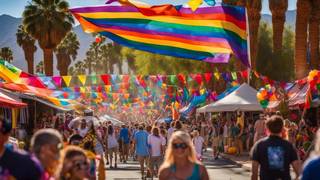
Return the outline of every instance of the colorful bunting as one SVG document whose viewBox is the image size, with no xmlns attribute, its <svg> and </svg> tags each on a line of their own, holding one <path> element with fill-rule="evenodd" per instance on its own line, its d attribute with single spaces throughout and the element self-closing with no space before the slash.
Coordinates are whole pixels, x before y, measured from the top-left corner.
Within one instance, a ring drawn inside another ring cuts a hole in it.
<svg viewBox="0 0 320 180">
<path fill-rule="evenodd" d="M 57 86 L 60 87 L 62 86 L 62 80 L 61 76 L 53 76 L 52 79 Z"/>
</svg>

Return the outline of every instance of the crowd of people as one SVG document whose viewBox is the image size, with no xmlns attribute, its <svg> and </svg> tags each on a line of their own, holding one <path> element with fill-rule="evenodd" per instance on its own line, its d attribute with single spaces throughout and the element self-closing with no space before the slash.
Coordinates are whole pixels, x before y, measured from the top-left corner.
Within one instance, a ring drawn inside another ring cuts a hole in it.
<svg viewBox="0 0 320 180">
<path fill-rule="evenodd" d="M 149 114 L 146 121 L 134 121 L 126 119 L 122 125 L 115 125 L 110 121 L 95 123 L 93 115 L 89 120 L 84 117 L 79 117 L 77 123 L 71 122 L 74 117 L 67 115 L 64 122 L 55 117 L 51 127 L 48 123 L 45 127 L 35 130 L 27 147 L 10 141 L 11 129 L 11 124 L 1 118 L 0 125 L 0 179 L 79 179 L 106 179 L 107 175 L 105 170 L 105 166 L 111 169 L 119 169 L 119 163 L 125 164 L 132 160 L 140 163 L 141 179 L 157 177 L 161 180 L 172 179 L 209 179 L 208 173 L 202 162 L 204 153 L 208 148 L 212 148 L 211 162 L 218 159 L 220 153 L 228 153 L 231 147 L 236 149 L 235 155 L 239 156 L 245 151 L 251 151 L 252 165 L 252 179 L 257 179 L 260 167 L 260 179 L 290 179 L 290 165 L 292 165 L 298 178 L 301 174 L 301 160 L 308 156 L 307 152 L 303 155 L 299 149 L 307 135 L 303 134 L 309 132 L 308 126 L 302 123 L 298 126 L 290 121 L 283 119 L 279 113 L 265 115 L 261 114 L 256 122 L 241 113 L 237 113 L 227 118 L 226 114 L 222 114 L 208 118 L 204 116 L 199 118 L 185 121 L 179 120 L 174 120 L 170 123 L 156 121 L 151 118 L 156 118 L 157 114 Z M 320 132 L 314 151 L 306 162 L 302 175 L 303 179 L 320 178 L 319 174 L 315 169 L 319 167 Z"/>
</svg>

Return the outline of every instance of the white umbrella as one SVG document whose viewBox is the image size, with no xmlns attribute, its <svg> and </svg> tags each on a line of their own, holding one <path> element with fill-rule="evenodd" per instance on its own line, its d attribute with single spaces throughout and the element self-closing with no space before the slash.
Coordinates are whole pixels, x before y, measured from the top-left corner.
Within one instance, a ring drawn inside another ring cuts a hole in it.
<svg viewBox="0 0 320 180">
<path fill-rule="evenodd" d="M 119 120 L 108 115 L 104 115 L 98 118 L 105 120 L 103 121 L 111 121 L 111 122 L 113 125 L 120 126 L 124 124 L 123 122 Z"/>
<path fill-rule="evenodd" d="M 93 123 L 95 126 L 100 125 L 98 124 L 102 121 L 99 121 L 99 119 L 93 116 L 79 116 L 70 121 L 70 123 L 68 125 L 69 128 L 72 129 L 73 129 L 79 125 L 80 125 L 81 122 L 84 118 L 86 121 L 86 122 L 89 126 Z"/>
</svg>

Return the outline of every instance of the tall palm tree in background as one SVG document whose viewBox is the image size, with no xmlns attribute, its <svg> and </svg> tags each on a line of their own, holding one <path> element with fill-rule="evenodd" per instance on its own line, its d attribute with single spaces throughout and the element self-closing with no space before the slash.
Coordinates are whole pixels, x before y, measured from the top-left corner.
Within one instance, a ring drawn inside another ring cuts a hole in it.
<svg viewBox="0 0 320 180">
<path fill-rule="evenodd" d="M 284 25 L 286 16 L 286 12 L 288 7 L 288 0 L 269 0 L 269 7 L 271 11 L 272 15 L 273 36 L 273 52 L 276 53 L 281 53 L 282 48 L 282 44 Z"/>
<path fill-rule="evenodd" d="M 36 74 L 41 75 L 45 74 L 44 73 L 44 65 L 43 60 L 39 62 L 36 66 Z"/>
<path fill-rule="evenodd" d="M 295 63 L 295 74 L 297 79 L 300 79 L 306 76 L 308 72 L 307 57 L 307 38 L 308 22 L 310 14 L 311 8 L 310 0 L 297 0 L 297 5 L 296 26 L 295 47 L 295 55 L 294 59 Z"/>
<path fill-rule="evenodd" d="M 259 24 L 261 17 L 260 11 L 261 13 L 262 5 L 261 0 L 246 0 L 246 5 L 248 17 L 250 42 L 250 46 L 251 64 L 253 69 L 257 68 L 256 67 L 257 46 Z"/>
<path fill-rule="evenodd" d="M 46 75 L 51 76 L 53 75 L 53 51 L 71 29 L 74 22 L 72 15 L 68 11 L 69 4 L 64 0 L 31 0 L 24 10 L 23 15 L 23 24 L 27 32 L 33 36 L 34 38 L 38 40 L 39 44 L 43 51 L 44 63 L 45 71 Z"/>
<path fill-rule="evenodd" d="M 84 62 L 82 61 L 78 61 L 78 62 L 73 65 L 75 66 L 70 67 L 69 70 L 69 74 L 72 75 L 82 75 L 86 73 L 86 68 L 87 68 Z"/>
<path fill-rule="evenodd" d="M 320 15 L 320 0 L 311 0 L 311 15 L 309 19 L 309 41 L 308 41 L 310 44 L 310 61 L 311 69 L 319 69 L 319 65 L 320 61 L 319 56 L 319 35 Z"/>
<path fill-rule="evenodd" d="M 57 47 L 55 50 L 57 59 L 57 68 L 60 72 L 60 76 L 64 76 L 68 74 L 68 69 L 71 63 L 71 61 L 76 59 L 78 49 L 79 49 L 80 44 L 78 40 L 77 36 L 74 32 L 70 31 L 62 41 Z"/>
<path fill-rule="evenodd" d="M 13 54 L 12 50 L 8 47 L 4 47 L 0 49 L 0 59 L 2 59 L 9 62 L 10 63 L 12 63 L 13 59 Z"/>
<path fill-rule="evenodd" d="M 17 44 L 22 48 L 24 52 L 25 60 L 27 61 L 28 67 L 28 73 L 33 74 L 34 72 L 34 53 L 36 52 L 37 48 L 35 45 L 35 39 L 28 34 L 25 30 L 23 25 L 19 25 L 16 35 L 17 40 Z"/>
</svg>

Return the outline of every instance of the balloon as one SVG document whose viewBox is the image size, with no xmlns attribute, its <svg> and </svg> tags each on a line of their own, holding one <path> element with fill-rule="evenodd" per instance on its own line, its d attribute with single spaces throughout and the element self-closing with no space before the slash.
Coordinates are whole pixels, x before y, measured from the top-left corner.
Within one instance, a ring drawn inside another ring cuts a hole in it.
<svg viewBox="0 0 320 180">
<path fill-rule="evenodd" d="M 269 104 L 268 100 L 263 100 L 259 102 L 261 103 L 259 104 L 263 107 L 261 108 L 265 108 L 263 109 L 267 108 L 268 104 Z"/>
<path fill-rule="evenodd" d="M 261 93 L 259 91 L 257 94 L 257 98 L 259 101 L 263 100 L 263 97 Z"/>
<path fill-rule="evenodd" d="M 96 35 L 95 41 L 96 43 L 100 43 L 102 41 L 101 37 L 97 36 Z"/>
</svg>

